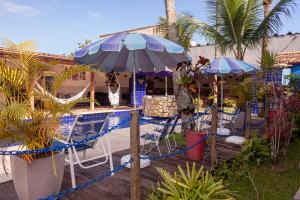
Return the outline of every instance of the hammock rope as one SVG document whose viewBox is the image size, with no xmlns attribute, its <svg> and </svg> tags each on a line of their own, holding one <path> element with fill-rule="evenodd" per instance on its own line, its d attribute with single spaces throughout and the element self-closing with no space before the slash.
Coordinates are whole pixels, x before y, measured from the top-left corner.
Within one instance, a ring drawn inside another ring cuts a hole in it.
<svg viewBox="0 0 300 200">
<path fill-rule="evenodd" d="M 117 106 L 119 105 L 120 93 L 120 84 L 117 77 L 115 73 L 114 72 L 108 83 L 108 95 L 110 103 L 113 106 Z M 114 76 L 116 81 L 118 85 L 118 87 L 117 89 L 114 94 L 111 89 L 111 83 L 113 79 Z"/>
<path fill-rule="evenodd" d="M 44 95 L 48 96 L 53 99 L 57 102 L 61 104 L 66 104 L 78 99 L 82 98 L 82 97 L 89 87 L 90 85 L 90 83 L 88 83 L 88 85 L 84 87 L 82 91 L 81 91 L 77 94 L 72 97 L 68 98 L 69 99 L 64 99 L 58 98 L 53 95 L 50 93 L 39 84 L 40 83 L 35 82 L 35 84 L 38 90 L 36 91 Z"/>
</svg>

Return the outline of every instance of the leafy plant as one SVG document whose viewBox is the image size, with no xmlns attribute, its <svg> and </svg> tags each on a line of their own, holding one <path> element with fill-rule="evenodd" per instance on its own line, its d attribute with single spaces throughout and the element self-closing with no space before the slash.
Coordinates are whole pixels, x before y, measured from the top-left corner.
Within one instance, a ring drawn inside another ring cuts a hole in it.
<svg viewBox="0 0 300 200">
<path fill-rule="evenodd" d="M 246 162 L 253 163 L 257 163 L 258 165 L 263 161 L 270 158 L 271 154 L 270 156 L 271 149 L 270 151 L 270 146 L 265 138 L 260 138 L 255 135 L 257 134 L 253 134 L 253 137 L 250 139 L 245 141 L 243 145 L 242 151 L 240 156 L 241 160 L 241 161 Z"/>
<path fill-rule="evenodd" d="M 193 199 L 197 200 L 224 199 L 233 199 L 233 193 L 228 190 L 224 188 L 222 180 L 216 181 L 211 174 L 202 167 L 197 170 L 194 162 L 191 169 L 188 163 L 186 165 L 186 171 L 184 171 L 179 165 L 178 168 L 179 173 L 175 173 L 172 175 L 168 172 L 160 168 L 156 168 L 162 177 L 163 181 L 157 184 L 157 189 L 151 192 L 148 197 L 149 200 L 158 200 L 170 199 L 179 200 L 184 199 L 188 200 Z"/>
<path fill-rule="evenodd" d="M 272 71 L 274 67 L 277 63 L 276 58 L 277 54 L 271 51 L 265 51 L 262 53 L 262 57 L 261 57 L 259 62 L 261 66 L 261 69 L 265 72 Z"/>
<path fill-rule="evenodd" d="M 37 150 L 37 149 L 46 148 L 51 146 L 55 138 L 60 137 L 59 129 L 60 121 L 60 117 L 69 112 L 73 106 L 83 99 L 77 99 L 65 104 L 58 103 L 51 95 L 35 90 L 35 83 L 41 76 L 45 70 L 52 66 L 41 61 L 37 53 L 33 52 L 31 48 L 27 49 L 25 48 L 30 42 L 24 42 L 18 45 L 11 42 L 9 46 L 14 52 L 9 59 L 9 62 L 0 61 L 0 90 L 4 95 L 4 104 L 0 109 L 0 139 L 7 141 L 13 140 L 20 143 L 20 149 Z M 57 91 L 62 85 L 65 80 L 80 72 L 92 70 L 87 66 L 75 66 L 54 77 L 53 86 L 52 91 Z M 42 154 L 30 154 L 22 156 L 24 159 L 30 161 L 49 155 Z M 34 103 L 39 101 L 39 105 Z"/>
</svg>

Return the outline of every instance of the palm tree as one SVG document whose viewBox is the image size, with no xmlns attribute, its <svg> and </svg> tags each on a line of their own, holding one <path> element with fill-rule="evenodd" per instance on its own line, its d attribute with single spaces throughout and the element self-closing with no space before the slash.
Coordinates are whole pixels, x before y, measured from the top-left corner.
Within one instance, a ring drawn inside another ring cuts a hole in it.
<svg viewBox="0 0 300 200">
<path fill-rule="evenodd" d="M 210 41 L 214 42 L 220 49 L 222 53 L 226 53 L 228 51 L 232 51 L 237 59 L 243 60 L 245 53 L 248 48 L 252 49 L 255 48 L 262 43 L 263 38 L 270 36 L 277 32 L 282 26 L 281 16 L 283 15 L 289 17 L 291 14 L 290 9 L 295 7 L 295 0 L 280 0 L 267 15 L 263 18 L 263 11 L 261 8 L 261 0 L 219 0 L 218 3 L 220 15 L 217 21 L 219 22 L 216 26 L 207 24 L 201 21 L 201 33 Z M 211 19 L 214 24 L 217 16 L 216 11 L 216 0 L 207 0 L 210 9 Z M 219 30 L 215 29 L 219 26 Z"/>
<path fill-rule="evenodd" d="M 165 8 L 166 16 L 168 27 L 168 39 L 176 43 L 177 41 L 177 36 L 178 34 L 176 24 L 176 20 L 177 22 L 176 16 L 175 1 L 173 0 L 164 0 L 165 4 Z"/>
<path fill-rule="evenodd" d="M 191 42 L 194 34 L 199 30 L 200 26 L 199 22 L 190 14 L 188 13 L 182 13 L 177 16 L 176 26 L 178 35 L 177 38 L 177 43 L 182 46 L 184 47 L 185 51 L 189 51 L 189 50 L 191 46 Z M 168 23 L 166 17 L 161 17 L 163 16 L 159 17 L 159 24 L 164 25 L 164 29 L 167 30 L 168 30 Z M 168 36 L 167 34 L 166 37 Z"/>
<path fill-rule="evenodd" d="M 74 105 L 83 99 L 77 99 L 65 104 L 60 103 L 47 93 L 37 92 L 34 89 L 34 85 L 41 75 L 43 71 L 49 67 L 49 64 L 42 63 L 38 58 L 37 54 L 28 50 L 34 49 L 32 43 L 27 41 L 20 44 L 15 44 L 11 42 L 7 42 L 7 44 L 16 51 L 9 58 L 10 63 L 0 60 L 0 93 L 2 93 L 4 97 L 3 105 L 0 108 L 0 140 L 16 141 L 20 142 L 22 147 L 31 150 L 35 150 L 50 147 L 55 138 L 59 136 L 58 128 L 60 123 L 60 117 L 66 113 L 70 112 L 70 110 Z M 90 66 L 74 66 L 57 75 L 54 77 L 53 86 L 51 91 L 55 92 L 61 87 L 64 81 L 77 74 L 80 72 L 91 71 Z M 32 160 L 47 155 L 41 154 L 30 154 L 24 155 L 24 159 L 31 161 Z M 39 102 L 34 110 L 33 108 L 35 100 L 39 101 Z M 27 52 L 23 50 L 27 48 Z"/>
</svg>

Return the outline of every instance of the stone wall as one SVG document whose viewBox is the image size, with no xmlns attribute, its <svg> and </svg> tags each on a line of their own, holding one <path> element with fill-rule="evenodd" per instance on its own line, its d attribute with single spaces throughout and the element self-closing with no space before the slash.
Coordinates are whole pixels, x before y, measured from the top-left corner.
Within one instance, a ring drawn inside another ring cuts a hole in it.
<svg viewBox="0 0 300 200">
<path fill-rule="evenodd" d="M 143 111 L 145 116 L 154 117 L 174 117 L 176 113 L 177 109 L 175 96 L 144 96 L 143 101 Z"/>
</svg>

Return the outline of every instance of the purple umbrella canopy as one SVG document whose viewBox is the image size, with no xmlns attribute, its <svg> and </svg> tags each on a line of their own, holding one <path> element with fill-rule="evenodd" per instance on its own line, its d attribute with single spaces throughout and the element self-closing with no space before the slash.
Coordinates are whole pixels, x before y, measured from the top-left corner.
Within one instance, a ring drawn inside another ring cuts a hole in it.
<svg viewBox="0 0 300 200">
<path fill-rule="evenodd" d="M 173 73 L 169 71 L 161 71 L 159 72 L 141 72 L 135 73 L 138 75 L 150 77 L 172 77 L 173 75 Z"/>
<path fill-rule="evenodd" d="M 80 64 L 93 64 L 104 71 L 111 71 L 113 70 L 117 72 L 130 71 L 137 71 L 141 70 L 144 72 L 156 72 L 165 71 L 166 67 L 176 67 L 177 63 L 190 60 L 183 47 L 166 39 L 157 36 L 133 33 L 119 33 L 108 38 L 102 39 L 90 45 L 75 52 L 75 60 Z"/>
<path fill-rule="evenodd" d="M 133 77 L 134 105 L 136 108 L 136 78 L 135 74 L 140 71 L 145 72 L 157 72 L 169 70 L 169 68 L 175 68 L 179 62 L 190 61 L 190 57 L 186 53 L 183 47 L 166 39 L 157 36 L 134 33 L 120 33 L 104 39 L 102 39 L 94 43 L 75 52 L 75 61 L 81 64 L 91 64 L 103 71 L 110 72 L 113 70 L 116 72 L 120 72 L 129 71 L 134 73 Z"/>
<path fill-rule="evenodd" d="M 216 74 L 220 75 L 233 74 L 240 74 L 253 72 L 259 70 L 259 67 L 258 67 L 254 65 L 243 61 L 230 58 L 223 58 L 225 57 L 222 58 L 214 59 L 210 64 L 208 68 L 205 69 L 205 72 L 209 74 Z"/>
</svg>

